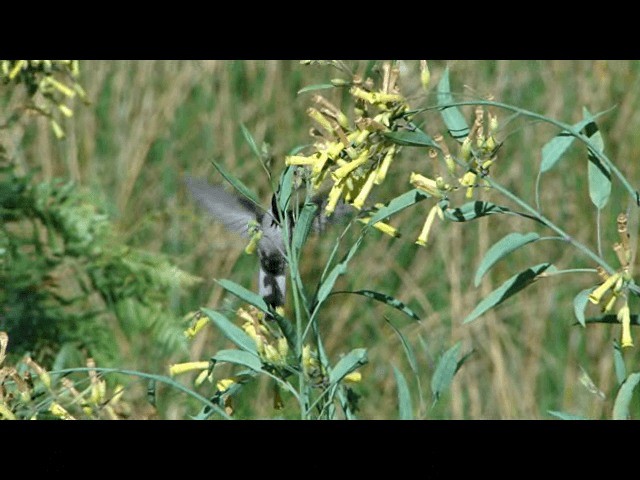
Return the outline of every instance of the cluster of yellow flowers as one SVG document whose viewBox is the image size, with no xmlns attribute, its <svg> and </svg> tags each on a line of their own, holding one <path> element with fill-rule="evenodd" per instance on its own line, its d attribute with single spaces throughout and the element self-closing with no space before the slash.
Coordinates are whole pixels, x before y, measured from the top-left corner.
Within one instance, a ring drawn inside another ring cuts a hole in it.
<svg viewBox="0 0 640 480">
<path fill-rule="evenodd" d="M 77 80 L 79 76 L 79 60 L 0 60 L 0 81 L 4 83 L 14 82 L 19 83 L 24 83 L 34 102 L 31 108 L 48 117 L 55 136 L 59 139 L 64 138 L 64 132 L 58 120 L 59 114 L 68 118 L 73 115 L 73 109 L 66 103 L 77 96 L 86 101 L 86 93 Z M 56 73 L 60 79 L 55 78 Z"/>
<path fill-rule="evenodd" d="M 325 216 L 331 216 L 340 198 L 360 211 L 374 186 L 379 185 L 385 180 L 390 166 L 398 150 L 397 145 L 384 134 L 396 131 L 405 120 L 409 106 L 404 96 L 400 94 L 398 85 L 399 69 L 386 62 L 383 66 L 382 85 L 376 89 L 371 78 L 364 80 L 356 75 L 349 82 L 334 80 L 334 84 L 349 86 L 349 92 L 354 100 L 355 121 L 351 122 L 346 114 L 321 95 L 315 95 L 311 98 L 316 106 L 308 109 L 307 113 L 320 128 L 312 128 L 310 133 L 315 140 L 312 151 L 306 155 L 292 155 L 285 158 L 286 165 L 309 166 L 312 187 L 317 191 L 326 179 L 332 184 L 324 212 Z M 395 234 L 393 229 L 386 228 L 381 221 L 373 226 L 390 234 Z"/>
<path fill-rule="evenodd" d="M 80 418 L 118 419 L 127 408 L 121 400 L 124 390 L 123 385 L 117 385 L 113 393 L 108 393 L 106 382 L 97 374 L 95 362 L 92 358 L 87 359 L 88 374 L 90 383 L 88 387 L 79 391 L 73 381 L 69 378 L 60 379 L 62 386 L 55 385 L 46 369 L 28 356 L 24 358 L 18 368 L 11 366 L 3 366 L 9 339 L 5 331 L 0 333 L 0 419 L 17 419 L 16 408 L 31 404 L 35 399 L 36 385 L 33 378 L 38 378 L 44 388 L 50 395 L 53 400 L 49 405 L 48 410 L 52 415 L 65 420 L 73 420 Z M 35 409 L 30 419 L 37 419 L 40 412 Z M 38 402 L 43 401 L 40 396 Z M 80 410 L 73 410 L 80 406 Z"/>
<path fill-rule="evenodd" d="M 610 275 L 599 266 L 597 270 L 604 282 L 596 288 L 591 293 L 588 298 L 594 304 L 599 304 L 603 303 L 602 308 L 603 313 L 608 313 L 612 311 L 620 298 L 622 304 L 617 311 L 617 319 L 622 325 L 622 330 L 621 347 L 633 347 L 633 342 L 630 325 L 631 325 L 630 309 L 628 303 L 628 286 L 631 279 L 631 262 L 632 256 L 627 227 L 628 218 L 626 214 L 622 213 L 617 216 L 617 228 L 620 238 L 620 242 L 615 243 L 613 247 L 621 266 L 619 270 Z M 605 302 L 602 301 L 605 295 L 610 292 L 610 294 Z"/>
<path fill-rule="evenodd" d="M 478 179 L 485 179 L 496 160 L 496 153 L 499 146 L 496 136 L 499 126 L 497 115 L 478 106 L 475 111 L 475 121 L 467 136 L 459 147 L 459 154 L 457 163 L 440 133 L 434 139 L 443 155 L 448 174 L 458 186 L 446 182 L 442 174 L 433 179 L 412 171 L 409 181 L 414 187 L 423 191 L 436 199 L 447 199 L 449 192 L 462 188 L 466 190 L 465 198 L 472 198 L 474 191 L 478 186 Z M 421 232 L 415 243 L 423 246 L 427 244 L 429 234 L 436 215 L 443 220 L 444 216 L 441 204 L 436 204 L 430 209 Z M 437 161 L 439 153 L 434 149 L 430 149 L 429 156 L 432 160 Z M 484 130 L 485 116 L 488 117 L 489 127 L 486 136 Z M 461 163 L 465 172 L 459 177 L 458 171 Z M 487 186 L 486 179 L 482 182 Z M 439 165 L 435 165 L 436 172 Z"/>
</svg>

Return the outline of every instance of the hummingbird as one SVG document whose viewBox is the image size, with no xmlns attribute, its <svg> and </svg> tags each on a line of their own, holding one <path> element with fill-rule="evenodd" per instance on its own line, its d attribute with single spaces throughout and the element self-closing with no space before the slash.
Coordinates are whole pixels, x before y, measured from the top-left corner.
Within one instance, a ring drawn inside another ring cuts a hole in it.
<svg viewBox="0 0 640 480">
<path fill-rule="evenodd" d="M 261 232 L 257 247 L 260 265 L 258 276 L 258 293 L 273 310 L 284 306 L 286 291 L 286 248 L 284 234 L 283 221 L 287 222 L 290 243 L 294 225 L 294 216 L 292 211 L 286 212 L 285 219 L 281 219 L 276 193 L 271 197 L 270 208 L 264 209 L 246 198 L 229 193 L 222 185 L 212 185 L 204 180 L 185 176 L 185 184 L 196 202 L 214 218 L 228 229 L 247 238 L 251 236 L 253 226 L 258 226 Z M 345 204 L 339 205 L 330 220 L 320 213 L 327 200 L 319 195 L 310 200 L 318 206 L 312 227 L 316 231 L 322 230 L 326 224 L 344 215 L 347 208 Z"/>
</svg>

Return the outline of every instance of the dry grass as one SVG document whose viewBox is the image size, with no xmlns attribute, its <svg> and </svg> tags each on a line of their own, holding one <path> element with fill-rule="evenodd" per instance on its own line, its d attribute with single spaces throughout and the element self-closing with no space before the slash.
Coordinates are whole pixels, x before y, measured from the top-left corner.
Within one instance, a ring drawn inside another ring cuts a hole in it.
<svg viewBox="0 0 640 480">
<path fill-rule="evenodd" d="M 191 298 L 176 298 L 175 307 L 184 312 L 202 305 L 223 307 L 223 293 L 210 279 L 227 277 L 252 286 L 255 264 L 243 257 L 236 238 L 202 216 L 185 195 L 179 178 L 186 172 L 220 182 L 209 160 L 217 159 L 266 199 L 270 191 L 264 174 L 242 138 L 238 123 L 245 123 L 259 145 L 267 141 L 274 155 L 274 170 L 282 169 L 284 154 L 296 145 L 308 143 L 307 98 L 294 93 L 305 84 L 325 82 L 337 72 L 319 67 L 303 67 L 291 61 L 129 62 L 83 62 L 82 80 L 93 103 L 90 107 L 76 106 L 75 116 L 64 125 L 69 136 L 60 143 L 52 137 L 47 122 L 25 123 L 9 140 L 14 156 L 27 168 L 40 167 L 42 177 L 60 176 L 77 180 L 115 217 L 123 234 L 135 244 L 173 255 L 183 268 L 207 279 Z M 399 341 L 383 319 L 385 313 L 404 329 L 422 360 L 424 396 L 429 399 L 428 379 L 440 351 L 461 339 L 465 351 L 474 348 L 477 352 L 458 374 L 445 404 L 425 413 L 427 417 L 462 418 L 547 418 L 546 409 L 573 411 L 598 417 L 610 411 L 612 398 L 602 401 L 579 384 L 582 365 L 602 391 L 609 392 L 615 383 L 610 345 L 618 330 L 598 327 L 581 330 L 573 326 L 572 296 L 595 280 L 582 277 L 541 282 L 469 326 L 461 324 L 462 318 L 489 292 L 519 268 L 549 259 L 561 266 L 591 266 L 572 252 L 547 242 L 537 245 L 496 267 L 477 290 L 472 285 L 476 265 L 490 244 L 511 230 L 526 231 L 532 226 L 492 217 L 471 225 L 436 225 L 431 245 L 425 250 L 410 244 L 428 210 L 420 205 L 398 223 L 406 238 L 401 242 L 373 234 L 338 287 L 371 289 L 394 294 L 424 315 L 421 324 L 410 324 L 385 308 L 352 296 L 337 296 L 320 321 L 333 359 L 352 346 L 371 346 L 371 365 L 365 369 L 363 418 L 394 418 L 396 392 L 390 363 L 406 365 Z M 633 183 L 638 184 L 640 109 L 638 94 L 640 70 L 636 62 L 616 61 L 452 62 L 453 89 L 468 98 L 486 95 L 569 122 L 578 121 L 584 104 L 592 113 L 617 105 L 602 121 L 606 151 Z M 586 152 L 575 149 L 555 171 L 545 177 L 543 200 L 545 212 L 576 237 L 594 245 L 595 229 L 585 183 Z M 517 122 L 507 127 L 509 134 L 494 175 L 504 184 L 531 200 L 542 145 L 555 133 L 551 128 Z M 406 190 L 409 172 L 427 165 L 426 152 L 406 149 L 404 165 L 396 165 L 390 194 Z M 311 239 L 304 276 L 318 272 L 333 243 L 327 239 Z M 205 358 L 223 344 L 214 331 L 193 343 L 192 358 Z M 616 194 L 603 214 L 606 246 L 615 231 L 614 216 L 627 205 Z M 418 65 L 407 64 L 405 91 L 416 95 L 416 101 L 433 102 L 433 97 L 419 99 Z M 257 415 L 270 416 L 270 388 L 265 383 L 257 389 Z M 167 417 L 178 418 L 185 412 L 178 399 L 166 407 Z M 443 128 L 435 114 L 427 118 L 425 128 L 432 135 Z M 446 63 L 432 61 L 434 86 Z M 419 335 L 426 341 L 426 353 L 415 339 Z M 137 359 L 122 359 L 131 366 Z"/>
</svg>

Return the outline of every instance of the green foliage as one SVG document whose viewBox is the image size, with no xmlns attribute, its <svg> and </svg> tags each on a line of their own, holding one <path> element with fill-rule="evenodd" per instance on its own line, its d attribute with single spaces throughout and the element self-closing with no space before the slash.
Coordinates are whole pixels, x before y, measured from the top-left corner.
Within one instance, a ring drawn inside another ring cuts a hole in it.
<svg viewBox="0 0 640 480">
<path fill-rule="evenodd" d="M 193 286 L 198 279 L 177 268 L 162 256 L 131 248 L 119 241 L 110 222 L 73 183 L 56 181 L 35 183 L 31 176 L 18 176 L 10 163 L 0 167 L 0 266 L 0 330 L 6 331 L 12 339 L 12 353 L 18 355 L 30 351 L 46 365 L 50 365 L 57 352 L 68 344 L 86 351 L 104 365 L 112 365 L 118 356 L 118 344 L 115 326 L 134 344 L 142 336 L 148 336 L 162 349 L 173 351 L 185 347 L 178 328 L 179 319 L 167 312 L 168 298 L 173 289 Z"/>
</svg>

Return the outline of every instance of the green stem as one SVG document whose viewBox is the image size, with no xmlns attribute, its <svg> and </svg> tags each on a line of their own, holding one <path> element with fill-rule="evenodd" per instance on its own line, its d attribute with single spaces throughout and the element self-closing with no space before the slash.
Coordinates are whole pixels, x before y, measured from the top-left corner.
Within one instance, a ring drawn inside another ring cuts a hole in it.
<svg viewBox="0 0 640 480">
<path fill-rule="evenodd" d="M 634 188 L 608 157 L 594 147 L 588 137 L 575 130 L 572 125 L 566 124 L 543 115 L 500 102 L 478 100 L 476 101 L 471 101 L 453 102 L 445 105 L 441 105 L 414 110 L 410 113 L 419 113 L 424 111 L 437 110 L 441 110 L 444 108 L 458 106 L 492 106 L 510 111 L 551 124 L 570 134 L 589 147 L 591 153 L 595 156 L 612 171 L 633 198 L 638 206 L 640 206 L 640 192 Z"/>
<path fill-rule="evenodd" d="M 181 391 L 195 398 L 219 414 L 226 419 L 232 419 L 227 413 L 208 399 L 168 377 L 131 370 L 120 369 L 116 368 L 107 368 L 95 367 L 93 368 L 83 367 L 51 371 L 47 373 L 51 375 L 61 375 L 78 372 L 89 372 L 91 371 L 105 373 L 116 373 L 150 379 L 159 382 L 164 383 Z"/>
<path fill-rule="evenodd" d="M 612 274 L 616 271 L 602 258 L 583 244 L 570 236 L 563 230 L 527 203 L 493 180 L 489 177 L 484 178 L 493 188 L 528 212 L 532 216 L 534 217 L 561 236 L 566 241 L 571 244 L 588 257 L 592 259 L 596 263 L 604 268 L 608 273 Z"/>
</svg>

